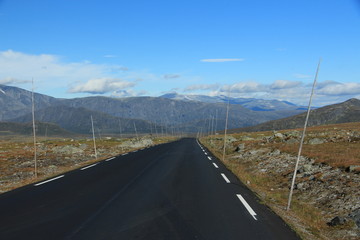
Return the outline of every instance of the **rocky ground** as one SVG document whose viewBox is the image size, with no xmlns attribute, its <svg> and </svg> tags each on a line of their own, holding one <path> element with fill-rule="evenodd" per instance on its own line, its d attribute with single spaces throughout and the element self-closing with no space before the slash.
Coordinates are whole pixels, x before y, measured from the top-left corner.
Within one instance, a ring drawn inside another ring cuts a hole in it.
<svg viewBox="0 0 360 240">
<path fill-rule="evenodd" d="M 54 175 L 74 169 L 112 156 L 161 143 L 172 139 L 145 137 L 138 139 L 126 139 L 106 138 L 101 140 L 97 140 L 97 160 L 96 158 L 92 139 L 79 140 L 69 139 L 57 139 L 37 142 L 37 159 L 38 179 L 34 178 L 35 161 L 34 160 L 34 148 L 32 142 L 26 141 L 0 140 L 0 193 L 5 192 L 20 186 L 36 181 L 50 177 Z"/>
<path fill-rule="evenodd" d="M 327 130 L 321 129 L 310 129 L 305 141 L 304 149 L 296 176 L 296 183 L 290 213 L 285 210 L 300 141 L 301 131 L 296 130 L 277 132 L 268 132 L 232 135 L 227 138 L 227 153 L 225 163 L 239 178 L 258 194 L 261 199 L 279 214 L 305 239 L 360 239 L 360 153 L 353 149 L 360 149 L 360 133 L 354 130 L 354 126 L 349 127 L 345 126 L 330 126 Z M 225 142 L 222 137 L 213 136 L 202 140 L 205 145 L 221 158 L 221 153 Z M 334 153 L 338 151 L 335 146 L 341 145 L 343 153 Z M 344 161 L 339 162 L 338 159 L 344 157 Z M 327 156 L 333 154 L 333 159 Z M 348 145 L 348 149 L 343 148 Z M 320 152 L 325 152 L 321 156 Z"/>
</svg>

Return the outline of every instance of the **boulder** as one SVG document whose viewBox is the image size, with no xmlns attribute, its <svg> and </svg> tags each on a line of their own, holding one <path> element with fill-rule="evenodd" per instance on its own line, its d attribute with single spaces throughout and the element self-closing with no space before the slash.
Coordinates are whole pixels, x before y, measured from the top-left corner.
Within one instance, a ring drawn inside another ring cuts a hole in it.
<svg viewBox="0 0 360 240">
<path fill-rule="evenodd" d="M 336 217 L 331 220 L 331 221 L 326 224 L 330 226 L 335 226 L 342 225 L 346 223 L 346 219 L 344 217 L 336 216 Z"/>
<path fill-rule="evenodd" d="M 325 142 L 323 139 L 317 138 L 312 138 L 314 139 L 310 139 L 308 143 L 312 145 L 321 144 Z"/>
<path fill-rule="evenodd" d="M 241 152 L 245 149 L 245 145 L 246 144 L 242 143 L 238 145 L 235 150 L 237 152 Z"/>
<path fill-rule="evenodd" d="M 349 214 L 349 216 L 355 223 L 360 230 L 360 208 L 357 209 Z"/>
<path fill-rule="evenodd" d="M 61 154 L 69 155 L 76 154 L 82 154 L 84 151 L 81 149 L 80 148 L 69 145 L 65 146 L 59 146 L 52 149 L 54 153 Z"/>
</svg>

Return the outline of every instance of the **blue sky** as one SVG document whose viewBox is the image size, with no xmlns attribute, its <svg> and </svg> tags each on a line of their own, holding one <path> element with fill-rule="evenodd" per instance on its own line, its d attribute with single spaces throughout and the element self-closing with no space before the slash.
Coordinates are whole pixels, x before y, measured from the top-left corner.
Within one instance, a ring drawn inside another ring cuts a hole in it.
<svg viewBox="0 0 360 240">
<path fill-rule="evenodd" d="M 44 0 L 0 0 L 0 83 L 30 89 L 32 77 L 35 82 L 35 91 L 56 97 L 71 98 L 96 95 L 121 97 L 132 96 L 158 96 L 172 91 L 182 94 L 225 95 L 230 91 L 232 97 L 250 97 L 285 100 L 300 104 L 307 104 L 318 61 L 323 57 L 314 102 L 318 106 L 343 101 L 353 97 L 360 98 L 360 3 L 356 0 L 304 0 L 300 1 L 232 0 L 153 1 L 139 0 L 126 1 L 112 0 L 75 1 L 71 0 L 54 1 Z"/>
</svg>

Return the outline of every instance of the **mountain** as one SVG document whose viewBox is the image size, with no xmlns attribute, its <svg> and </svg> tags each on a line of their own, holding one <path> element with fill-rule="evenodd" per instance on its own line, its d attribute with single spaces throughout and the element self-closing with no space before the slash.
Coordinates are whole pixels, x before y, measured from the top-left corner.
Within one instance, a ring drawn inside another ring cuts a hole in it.
<svg viewBox="0 0 360 240">
<path fill-rule="evenodd" d="M 14 118 L 19 117 L 27 113 L 31 113 L 32 99 L 31 95 L 33 94 L 30 91 L 24 90 L 20 88 L 2 85 L 0 83 L 0 104 L 1 108 L 0 115 L 0 121 L 8 120 Z M 34 93 L 34 101 L 36 108 L 40 109 L 43 108 L 48 107 L 55 103 L 59 101 L 58 99 L 48 96 L 36 93 Z"/>
<path fill-rule="evenodd" d="M 254 111 L 267 111 L 288 110 L 307 110 L 302 106 L 298 106 L 292 103 L 286 101 L 272 100 L 267 100 L 251 98 L 235 98 L 224 96 L 216 96 L 194 95 L 183 95 L 175 93 L 169 93 L 164 95 L 160 96 L 162 98 L 178 100 L 189 101 L 194 101 L 208 103 L 226 103 L 230 100 L 230 104 L 238 104 L 244 107 Z"/>
<path fill-rule="evenodd" d="M 32 123 L 27 123 L 5 122 L 0 122 L 0 135 L 31 135 L 33 132 L 33 127 Z M 57 125 L 52 123 L 48 123 L 36 122 L 36 134 L 39 136 L 57 136 L 66 137 L 64 136 L 70 137 L 75 135 L 75 134 L 65 130 L 61 128 Z"/>
<path fill-rule="evenodd" d="M 94 126 L 95 130 L 104 133 L 136 133 L 135 128 L 138 133 L 147 133 L 151 131 L 151 128 L 161 128 L 158 126 L 154 125 L 147 121 L 136 119 L 126 119 L 112 116 L 108 114 L 90 110 L 85 108 L 77 108 L 60 105 L 57 105 L 36 111 L 35 114 L 36 120 L 42 122 L 49 122 L 54 123 L 67 130 L 78 133 L 88 134 L 92 132 L 91 117 L 93 118 Z M 15 122 L 32 122 L 32 114 L 27 114 L 11 120 Z"/>
<path fill-rule="evenodd" d="M 50 122 L 55 123 L 69 131 L 84 133 L 88 133 L 90 128 L 90 116 L 92 115 L 96 123 L 96 127 L 105 132 L 120 132 L 119 124 L 124 124 L 123 129 L 124 132 L 134 133 L 136 127 L 138 132 L 150 132 L 162 129 L 162 131 L 184 131 L 188 132 L 207 131 L 211 128 L 218 130 L 224 129 L 227 103 L 225 98 L 219 97 L 216 99 L 206 101 L 180 100 L 161 97 L 136 97 L 122 98 L 100 97 L 102 96 L 68 99 L 59 99 L 40 94 L 34 94 L 36 112 L 35 117 L 37 121 Z M 0 121 L 9 121 L 24 122 L 31 121 L 31 92 L 19 88 L 0 85 Z M 239 104 L 232 104 L 231 100 L 229 115 L 229 128 L 236 128 L 250 126 L 271 120 L 278 119 L 285 116 L 291 116 L 304 111 L 288 108 L 275 108 L 270 111 L 254 111 Z M 234 102 L 239 103 L 240 99 L 233 99 Z M 292 104 L 283 103 L 287 106 Z"/>
<path fill-rule="evenodd" d="M 342 103 L 325 106 L 311 111 L 308 122 L 308 126 L 314 126 L 321 125 L 342 123 L 353 122 L 360 122 L 360 100 L 353 98 Z M 299 128 L 303 128 L 305 123 L 306 113 L 302 113 L 294 116 L 276 120 L 270 121 L 254 126 L 238 129 L 232 129 L 231 132 L 247 131 L 245 132 L 262 131 L 277 130 Z"/>
<path fill-rule="evenodd" d="M 138 97 L 120 98 L 98 97 L 85 97 L 87 98 L 66 99 L 61 102 L 62 105 L 78 108 L 86 108 L 94 111 L 103 112 L 113 116 L 146 120 L 161 125 L 172 125 L 170 126 L 189 124 L 196 122 L 200 122 L 199 127 L 204 127 L 204 123 L 210 119 L 215 117 L 218 121 L 225 120 L 226 110 L 227 104 L 223 103 L 209 103 L 193 101 L 188 101 L 168 99 L 159 97 Z M 230 128 L 249 126 L 263 122 L 279 118 L 285 116 L 290 116 L 303 111 L 295 110 L 270 111 L 264 112 L 252 111 L 238 104 L 230 104 L 229 125 Z M 224 125 L 219 124 L 217 129 L 223 129 Z"/>
</svg>

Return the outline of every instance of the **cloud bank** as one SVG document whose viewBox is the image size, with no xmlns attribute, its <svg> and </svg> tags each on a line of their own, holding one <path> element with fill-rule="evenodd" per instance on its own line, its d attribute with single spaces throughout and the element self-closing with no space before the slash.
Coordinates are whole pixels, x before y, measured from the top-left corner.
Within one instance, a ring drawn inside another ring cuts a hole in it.
<svg viewBox="0 0 360 240">
<path fill-rule="evenodd" d="M 87 83 L 79 84 L 69 89 L 70 94 L 71 93 L 82 93 L 101 94 L 105 94 L 105 93 L 117 91 L 122 90 L 136 86 L 135 85 L 135 83 L 131 82 L 124 81 L 120 79 L 112 78 L 98 78 L 96 79 L 92 79 L 86 82 Z"/>
</svg>

